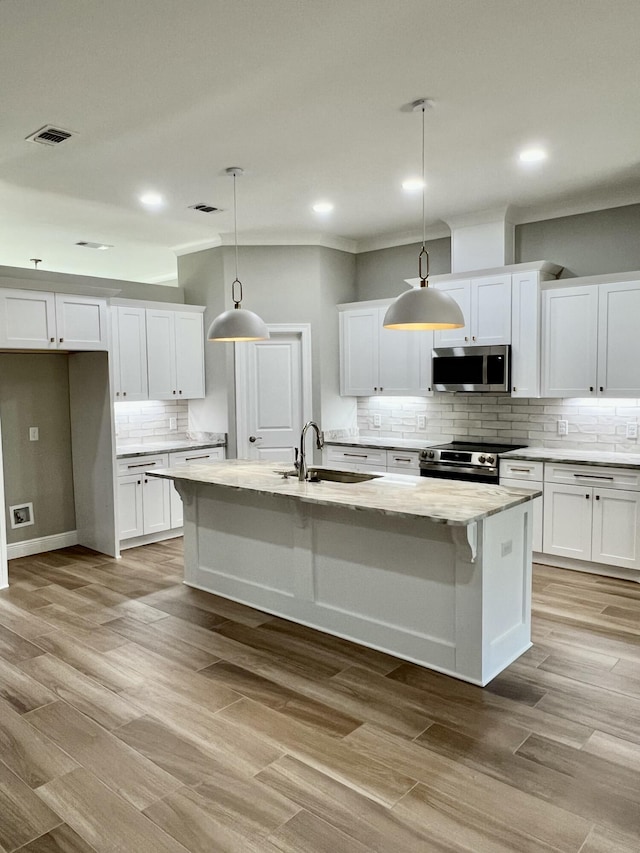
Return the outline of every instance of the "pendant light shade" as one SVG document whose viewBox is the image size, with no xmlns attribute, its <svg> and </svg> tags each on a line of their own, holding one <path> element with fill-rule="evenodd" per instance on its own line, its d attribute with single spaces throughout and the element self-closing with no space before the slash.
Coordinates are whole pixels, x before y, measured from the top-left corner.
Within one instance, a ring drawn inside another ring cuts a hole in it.
<svg viewBox="0 0 640 853">
<path fill-rule="evenodd" d="M 242 284 L 238 277 L 237 207 L 236 198 L 236 178 L 244 173 L 240 167 L 228 167 L 225 172 L 234 178 L 234 235 L 235 257 L 235 278 L 232 284 L 232 299 L 234 303 L 233 309 L 228 310 L 217 316 L 210 325 L 207 335 L 208 341 L 225 342 L 233 342 L 252 341 L 269 339 L 270 335 L 265 323 L 257 314 L 241 307 L 243 295 Z"/>
<path fill-rule="evenodd" d="M 383 322 L 384 328 L 407 331 L 436 330 L 460 328 L 465 326 L 464 317 L 458 303 L 445 293 L 429 287 L 428 281 L 429 273 L 429 256 L 426 247 L 425 202 L 425 109 L 432 106 L 430 99 L 420 99 L 412 104 L 413 110 L 422 112 L 422 219 L 423 233 L 422 246 L 418 259 L 420 284 L 417 288 L 404 292 L 388 308 Z"/>
</svg>

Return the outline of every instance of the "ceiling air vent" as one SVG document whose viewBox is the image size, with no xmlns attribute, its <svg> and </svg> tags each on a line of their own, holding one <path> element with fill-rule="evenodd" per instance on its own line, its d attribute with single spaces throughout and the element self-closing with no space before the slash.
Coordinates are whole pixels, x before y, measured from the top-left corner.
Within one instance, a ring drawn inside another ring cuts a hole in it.
<svg viewBox="0 0 640 853">
<path fill-rule="evenodd" d="M 78 241 L 75 245 L 92 249 L 105 250 L 112 248 L 114 245 L 95 242 L 87 241 Z"/>
<path fill-rule="evenodd" d="M 27 141 L 35 142 L 48 145 L 57 145 L 72 137 L 72 133 L 62 129 L 47 125 L 27 137 Z"/>
<path fill-rule="evenodd" d="M 193 205 L 189 206 L 189 210 L 190 209 L 196 210 L 208 214 L 222 212 L 222 209 L 216 207 L 205 203 L 198 203 Z"/>
</svg>

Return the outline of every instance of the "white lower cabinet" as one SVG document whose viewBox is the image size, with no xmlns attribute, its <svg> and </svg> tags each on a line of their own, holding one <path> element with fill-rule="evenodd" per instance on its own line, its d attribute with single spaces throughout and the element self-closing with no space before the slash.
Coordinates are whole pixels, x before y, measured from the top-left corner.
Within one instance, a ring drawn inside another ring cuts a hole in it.
<svg viewBox="0 0 640 853">
<path fill-rule="evenodd" d="M 225 459 L 225 449 L 222 447 L 171 453 L 169 456 L 169 467 L 180 465 L 194 463 L 198 464 L 202 463 L 222 461 Z M 170 483 L 170 526 L 172 530 L 183 526 L 183 503 L 178 491 L 172 483 Z"/>
<path fill-rule="evenodd" d="M 379 472 L 398 473 L 415 476 L 419 476 L 419 451 L 415 450 L 401 451 L 359 447 L 355 446 L 342 448 L 330 446 L 323 451 L 323 465 L 330 468 L 366 472 Z"/>
<path fill-rule="evenodd" d="M 543 462 L 500 459 L 500 484 L 508 487 L 538 489 L 543 491 Z M 532 548 L 533 552 L 541 552 L 543 548 L 543 499 L 541 495 L 533 500 L 533 515 Z"/>
<path fill-rule="evenodd" d="M 640 472 L 635 470 L 574 465 L 547 465 L 545 472 L 544 499 L 544 552 L 552 555 L 631 569 L 640 569 Z"/>
<path fill-rule="evenodd" d="M 170 510 L 170 481 L 148 476 L 147 472 L 155 467 L 160 468 L 168 466 L 168 454 L 146 457 L 130 457 L 118 460 L 118 512 L 120 541 L 146 535 L 155 534 L 169 529 L 171 525 Z"/>
</svg>

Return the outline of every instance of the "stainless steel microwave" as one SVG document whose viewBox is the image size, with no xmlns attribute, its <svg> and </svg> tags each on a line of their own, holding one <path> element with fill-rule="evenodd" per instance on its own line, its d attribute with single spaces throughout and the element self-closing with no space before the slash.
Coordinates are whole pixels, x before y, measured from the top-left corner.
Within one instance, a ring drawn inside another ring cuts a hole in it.
<svg viewBox="0 0 640 853">
<path fill-rule="evenodd" d="M 510 389 L 510 345 L 489 346 L 438 348 L 433 350 L 433 371 L 432 382 L 434 390 L 467 393 L 508 393 Z"/>
</svg>

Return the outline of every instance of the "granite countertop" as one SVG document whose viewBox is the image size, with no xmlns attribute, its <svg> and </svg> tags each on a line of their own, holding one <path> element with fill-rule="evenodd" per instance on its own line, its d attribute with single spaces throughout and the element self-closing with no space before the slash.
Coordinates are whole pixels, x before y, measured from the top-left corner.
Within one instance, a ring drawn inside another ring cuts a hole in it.
<svg viewBox="0 0 640 853">
<path fill-rule="evenodd" d="M 613 467 L 640 468 L 640 454 L 619 452 L 571 450 L 532 447 L 514 450 L 499 454 L 501 459 L 514 459 L 530 461 L 569 463 L 595 465 L 593 466 Z"/>
<path fill-rule="evenodd" d="M 155 470 L 148 474 L 167 479 L 189 481 L 246 491 L 294 498 L 302 502 L 333 506 L 338 505 L 357 510 L 365 510 L 409 518 L 421 517 L 434 522 L 455 526 L 465 526 L 539 496 L 539 490 L 436 479 L 394 474 L 381 474 L 375 478 L 358 484 L 323 482 L 318 483 L 300 482 L 294 477 L 284 479 L 281 472 L 291 468 L 268 461 L 258 462 L 236 459 L 212 465 L 198 464 Z"/>
<path fill-rule="evenodd" d="M 117 447 L 116 454 L 117 458 L 137 457 L 151 455 L 155 455 L 161 453 L 195 450 L 217 447 L 224 447 L 227 443 L 223 440 L 201 442 L 186 439 L 169 442 L 146 443 L 137 445 L 129 445 Z"/>
<path fill-rule="evenodd" d="M 440 443 L 434 441 L 414 439 L 397 439 L 386 437 L 365 436 L 359 437 L 333 439 L 325 439 L 324 446 L 342 446 L 380 449 L 395 450 L 421 450 L 426 447 Z"/>
</svg>

